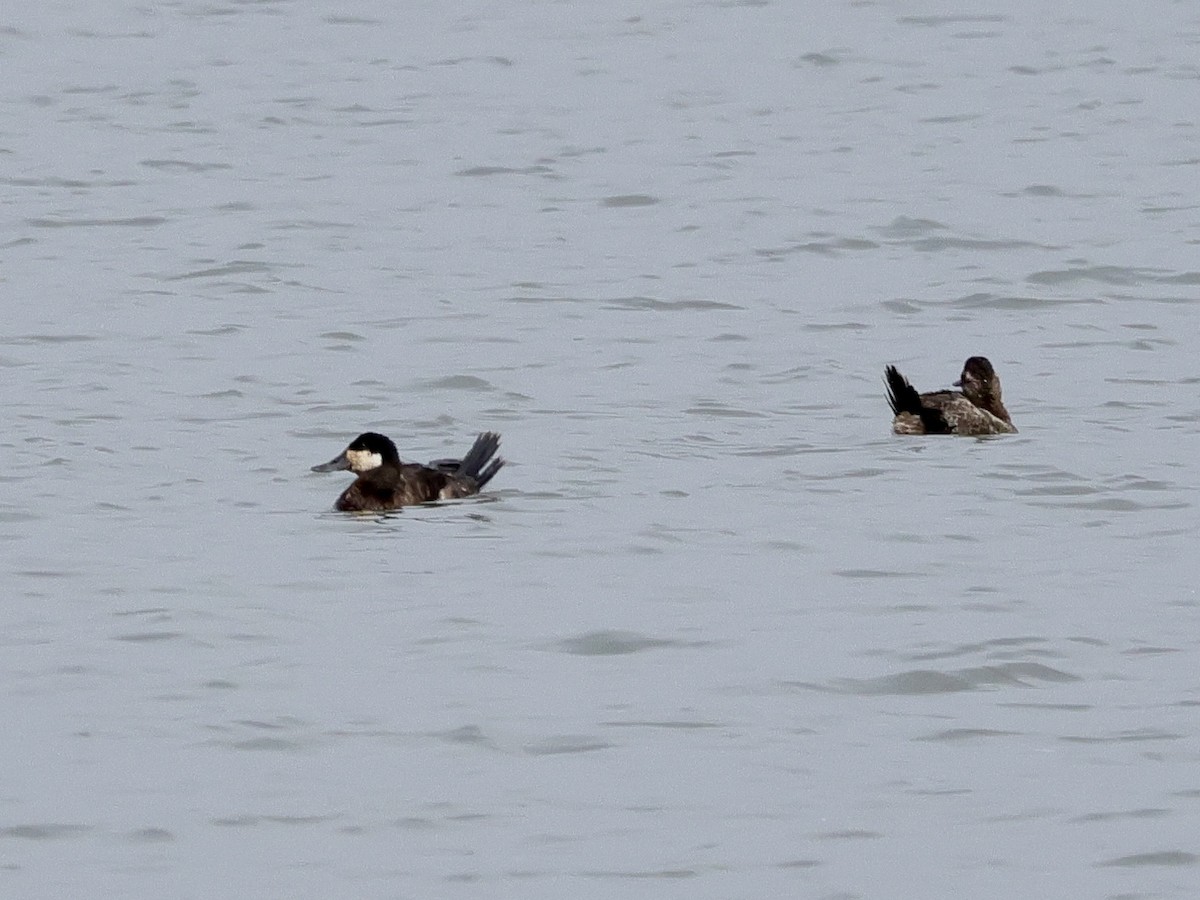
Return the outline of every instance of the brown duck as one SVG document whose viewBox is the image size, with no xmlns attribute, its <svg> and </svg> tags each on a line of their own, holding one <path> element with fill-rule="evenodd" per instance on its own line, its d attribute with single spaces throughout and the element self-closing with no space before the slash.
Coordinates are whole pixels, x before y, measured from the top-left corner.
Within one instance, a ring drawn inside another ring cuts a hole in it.
<svg viewBox="0 0 1200 900">
<path fill-rule="evenodd" d="M 956 387 L 961 387 L 961 392 L 948 390 L 919 394 L 894 366 L 885 367 L 885 380 L 889 402 L 895 416 L 892 427 L 893 433 L 911 435 L 936 434 L 952 434 L 978 436 L 1017 432 L 1002 401 L 1000 381 L 990 361 L 984 357 L 976 356 L 967 359 Z"/>
<path fill-rule="evenodd" d="M 495 456 L 500 440 L 499 433 L 489 432 L 481 433 L 462 460 L 452 459 L 435 460 L 427 465 L 401 462 L 395 445 L 388 437 L 368 431 L 359 436 L 338 456 L 329 462 L 311 468 L 315 473 L 349 469 L 359 477 L 340 495 L 335 504 L 336 510 L 351 512 L 392 510 L 404 506 L 465 497 L 476 494 L 491 480 L 504 464 L 504 459 Z"/>
</svg>

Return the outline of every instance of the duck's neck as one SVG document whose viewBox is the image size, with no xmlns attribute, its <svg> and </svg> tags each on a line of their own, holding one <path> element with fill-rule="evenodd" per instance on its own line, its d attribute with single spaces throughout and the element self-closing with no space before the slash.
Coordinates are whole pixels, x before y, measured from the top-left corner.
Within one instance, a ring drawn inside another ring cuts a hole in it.
<svg viewBox="0 0 1200 900">
<path fill-rule="evenodd" d="M 1004 405 L 1000 397 L 998 396 L 988 398 L 988 401 L 983 408 L 1008 424 L 1012 424 L 1011 416 Z"/>
</svg>

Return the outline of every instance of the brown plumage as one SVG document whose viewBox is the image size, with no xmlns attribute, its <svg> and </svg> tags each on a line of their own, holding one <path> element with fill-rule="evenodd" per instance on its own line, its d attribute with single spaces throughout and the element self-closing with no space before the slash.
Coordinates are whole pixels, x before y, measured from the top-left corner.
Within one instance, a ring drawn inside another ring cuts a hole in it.
<svg viewBox="0 0 1200 900">
<path fill-rule="evenodd" d="M 920 394 L 894 366 L 886 366 L 885 373 L 888 399 L 894 414 L 893 432 L 897 434 L 919 435 L 926 434 L 990 435 L 1017 432 L 1002 401 L 1000 381 L 988 359 L 977 356 L 966 359 L 960 380 L 954 384 L 962 388 L 961 392 L 947 390 Z"/>
<path fill-rule="evenodd" d="M 501 437 L 495 432 L 481 433 L 462 460 L 448 459 L 438 460 L 426 465 L 401 462 L 394 443 L 384 435 L 368 432 L 359 436 L 339 456 L 327 463 L 313 467 L 313 471 L 322 472 L 348 469 L 359 476 L 337 499 L 334 507 L 340 511 L 387 511 L 405 506 L 465 497 L 478 493 L 495 475 L 504 464 L 503 458 L 494 457 Z"/>
</svg>

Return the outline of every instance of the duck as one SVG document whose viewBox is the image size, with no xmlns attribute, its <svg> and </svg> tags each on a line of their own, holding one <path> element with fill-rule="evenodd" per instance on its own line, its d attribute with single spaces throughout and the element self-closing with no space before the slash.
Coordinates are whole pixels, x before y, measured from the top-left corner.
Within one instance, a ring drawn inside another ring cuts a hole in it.
<svg viewBox="0 0 1200 900">
<path fill-rule="evenodd" d="M 500 434 L 491 431 L 480 433 L 463 459 L 439 459 L 426 464 L 402 462 L 394 442 L 380 433 L 366 432 L 354 439 L 341 454 L 328 462 L 311 467 L 314 472 L 349 470 L 358 477 L 337 499 L 333 508 L 343 512 L 373 512 L 393 510 L 406 506 L 467 497 L 478 493 L 506 463 L 496 455 L 500 442 Z"/>
<path fill-rule="evenodd" d="M 972 356 L 965 361 L 960 379 L 954 383 L 962 392 L 946 390 L 920 394 L 893 365 L 885 367 L 885 381 L 889 403 L 894 414 L 893 433 L 907 435 L 946 434 L 977 436 L 1016 433 L 1011 417 L 1002 401 L 1000 381 L 990 361 L 984 356 Z"/>
</svg>

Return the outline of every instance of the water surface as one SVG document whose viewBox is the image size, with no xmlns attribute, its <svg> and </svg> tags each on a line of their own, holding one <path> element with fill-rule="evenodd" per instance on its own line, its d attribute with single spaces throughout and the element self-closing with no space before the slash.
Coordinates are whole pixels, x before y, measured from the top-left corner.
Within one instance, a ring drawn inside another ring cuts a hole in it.
<svg viewBox="0 0 1200 900">
<path fill-rule="evenodd" d="M 4 577 L 0 877 L 6 896 L 491 897 L 1195 897 L 1197 886 L 1197 464 L 1196 59 L 1200 21 L 1186 3 L 1096 4 L 1068 16 L 1025 2 L 960 14 L 868 4 L 684 3 L 356 6 L 335 12 L 287 2 L 139 6 L 58 3 L 11 10 L 0 32 L 0 176 L 6 214 L 0 245 Z M 406 458 L 458 455 L 480 429 L 501 430 L 508 464 L 485 499 L 362 519 L 329 512 L 345 479 L 308 472 L 368 427 L 394 436 Z M 996 441 L 892 438 L 880 375 L 893 362 L 923 390 L 946 387 L 973 353 L 995 362 L 1020 434 Z"/>
</svg>

